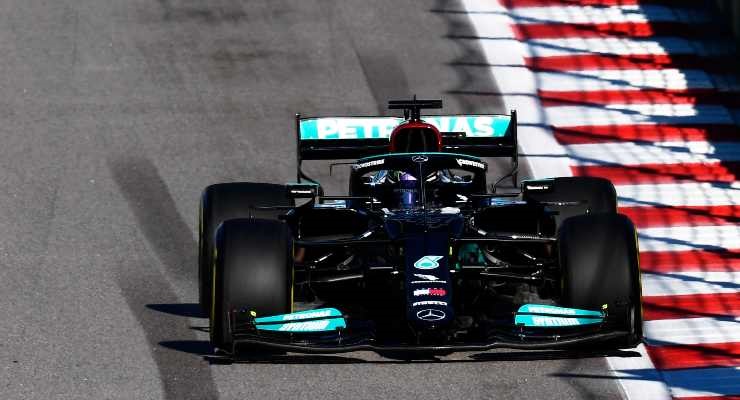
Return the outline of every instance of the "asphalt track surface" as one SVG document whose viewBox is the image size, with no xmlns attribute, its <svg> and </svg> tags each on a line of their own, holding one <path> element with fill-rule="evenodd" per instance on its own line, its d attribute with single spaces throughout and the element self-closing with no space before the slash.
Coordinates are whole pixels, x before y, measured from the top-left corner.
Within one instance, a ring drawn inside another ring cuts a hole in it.
<svg viewBox="0 0 740 400">
<path fill-rule="evenodd" d="M 200 318 L 196 305 L 196 250 L 197 206 L 200 191 L 210 183 L 235 180 L 286 181 L 294 180 L 294 113 L 368 115 L 383 112 L 386 100 L 416 93 L 421 97 L 443 97 L 448 112 L 505 112 L 496 97 L 482 94 L 496 92 L 495 83 L 480 64 L 484 62 L 464 14 L 440 10 L 461 10 L 459 3 L 442 1 L 192 0 L 5 0 L 0 3 L 0 239 L 0 397 L 5 399 L 294 398 L 318 399 L 411 398 L 620 398 L 620 393 L 601 356 L 589 354 L 502 352 L 456 355 L 412 362 L 363 353 L 323 357 L 292 355 L 268 360 L 227 365 L 210 362 L 205 319 Z M 324 164 L 307 168 L 333 193 L 344 191 L 346 173 L 329 178 Z"/>
</svg>

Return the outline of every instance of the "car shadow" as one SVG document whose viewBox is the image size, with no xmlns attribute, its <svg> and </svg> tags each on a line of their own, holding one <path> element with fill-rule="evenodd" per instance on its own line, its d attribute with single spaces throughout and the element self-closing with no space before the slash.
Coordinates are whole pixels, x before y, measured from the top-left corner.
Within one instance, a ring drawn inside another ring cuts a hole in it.
<svg viewBox="0 0 740 400">
<path fill-rule="evenodd" d="M 171 304 L 147 304 L 146 307 L 152 310 L 168 314 L 190 318 L 208 318 L 207 314 L 202 311 L 199 304 L 195 303 L 173 303 Z"/>
</svg>

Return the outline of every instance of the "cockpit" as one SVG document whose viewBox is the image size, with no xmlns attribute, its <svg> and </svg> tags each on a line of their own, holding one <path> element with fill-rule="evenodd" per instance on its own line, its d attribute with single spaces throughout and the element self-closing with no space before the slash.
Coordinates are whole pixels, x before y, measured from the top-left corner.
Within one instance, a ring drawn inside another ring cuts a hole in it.
<svg viewBox="0 0 740 400">
<path fill-rule="evenodd" d="M 350 181 L 350 196 L 372 197 L 388 209 L 411 209 L 425 207 L 458 207 L 468 201 L 467 195 L 485 193 L 485 173 L 487 169 L 487 164 L 475 157 L 464 155 L 445 153 L 396 153 L 362 159 L 352 166 L 352 175 Z"/>
</svg>

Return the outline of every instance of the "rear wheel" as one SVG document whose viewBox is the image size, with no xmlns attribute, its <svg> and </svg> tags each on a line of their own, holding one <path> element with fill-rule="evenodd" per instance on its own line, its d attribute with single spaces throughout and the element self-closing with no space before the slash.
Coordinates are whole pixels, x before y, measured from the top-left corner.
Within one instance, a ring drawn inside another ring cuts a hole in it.
<svg viewBox="0 0 740 400">
<path fill-rule="evenodd" d="M 592 177 L 560 177 L 556 178 L 536 181 L 524 181 L 524 200 L 536 202 L 548 202 L 548 208 L 557 212 L 555 216 L 556 226 L 560 226 L 564 220 L 572 216 L 586 214 L 609 213 L 615 214 L 617 210 L 617 204 L 616 191 L 612 183 L 607 179 Z M 558 202 L 583 202 L 578 205 L 557 205 Z"/>
<path fill-rule="evenodd" d="M 615 329 L 629 332 L 628 338 L 608 343 L 608 347 L 635 347 L 642 340 L 642 318 L 640 277 L 637 242 L 635 228 L 628 218 L 619 214 L 597 214 L 572 217 L 564 222 L 558 233 L 559 254 L 562 276 L 562 292 L 561 301 L 564 306 L 583 309 L 598 310 L 606 303 L 610 321 L 617 321 Z"/>
<path fill-rule="evenodd" d="M 236 219 L 226 221 L 220 226 L 216 234 L 215 267 L 213 271 L 214 288 L 212 309 L 210 315 L 210 328 L 211 342 L 214 347 L 229 352 L 233 352 L 232 325 L 237 319 L 231 317 L 235 310 L 243 316 L 253 312 L 260 316 L 289 313 L 292 308 L 292 237 L 286 224 L 279 221 L 260 219 Z"/>
<path fill-rule="evenodd" d="M 204 313 L 208 313 L 211 307 L 212 272 L 215 235 L 216 230 L 223 221 L 239 218 L 260 218 L 276 220 L 279 215 L 283 214 L 285 210 L 250 210 L 250 206 L 294 206 L 293 200 L 288 196 L 287 187 L 283 185 L 260 183 L 240 183 L 224 183 L 212 185 L 206 188 L 203 193 L 200 206 L 199 249 L 199 304 Z"/>
</svg>

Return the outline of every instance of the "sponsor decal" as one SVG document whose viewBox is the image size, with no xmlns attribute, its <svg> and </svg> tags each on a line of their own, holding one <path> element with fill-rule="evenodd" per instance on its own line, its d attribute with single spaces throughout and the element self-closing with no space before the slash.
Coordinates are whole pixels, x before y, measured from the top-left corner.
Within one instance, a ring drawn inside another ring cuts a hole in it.
<svg viewBox="0 0 740 400">
<path fill-rule="evenodd" d="M 419 319 L 426 321 L 431 321 L 429 322 L 438 321 L 443 319 L 447 316 L 444 311 L 433 309 L 425 309 L 417 312 L 416 315 Z"/>
<path fill-rule="evenodd" d="M 332 315 L 331 310 L 327 309 L 326 310 L 322 310 L 314 312 L 307 312 L 299 314 L 289 314 L 283 315 L 283 321 L 286 321 L 302 319 L 308 319 L 328 317 Z"/>
<path fill-rule="evenodd" d="M 419 306 L 432 305 L 447 306 L 448 304 L 447 302 L 441 301 L 421 301 L 412 303 L 413 308 L 414 307 Z"/>
<path fill-rule="evenodd" d="M 414 267 L 418 269 L 428 270 L 432 269 L 436 269 L 439 265 L 438 261 L 444 257 L 442 256 L 427 255 L 422 257 L 414 263 Z"/>
<path fill-rule="evenodd" d="M 526 186 L 527 190 L 545 190 L 550 188 L 547 186 Z"/>
<path fill-rule="evenodd" d="M 352 165 L 354 170 L 371 167 L 374 166 L 383 165 L 385 160 L 383 159 L 379 159 L 377 160 L 373 160 L 362 163 Z"/>
<path fill-rule="evenodd" d="M 326 308 L 322 309 L 302 311 L 294 313 L 254 318 L 255 327 L 257 330 L 270 331 L 297 332 L 319 332 L 334 331 L 338 329 L 342 329 L 346 327 L 346 323 L 340 311 L 334 308 Z"/>
<path fill-rule="evenodd" d="M 416 156 L 412 156 L 411 160 L 416 163 L 423 163 L 428 161 L 428 157 L 424 155 L 414 155 Z"/>
<path fill-rule="evenodd" d="M 422 289 L 418 289 L 413 291 L 413 295 L 416 296 L 437 296 L 441 297 L 446 295 L 446 290 L 442 288 L 426 288 Z"/>
<path fill-rule="evenodd" d="M 459 166 L 469 166 L 481 169 L 485 169 L 485 164 L 481 162 L 471 160 L 463 159 L 458 159 L 460 158 L 456 159 L 456 160 Z"/>
<path fill-rule="evenodd" d="M 438 277 L 434 276 L 435 275 L 417 274 L 412 274 L 416 277 L 420 279 L 422 279 L 426 281 L 437 281 L 439 280 Z"/>
<path fill-rule="evenodd" d="M 300 135 L 302 140 L 360 139 L 383 138 L 389 138 L 393 129 L 405 120 L 401 118 L 391 117 L 327 117 L 304 119 L 300 120 Z M 477 116 L 422 116 L 423 120 L 433 125 L 442 132 L 464 132 L 466 137 L 504 137 L 507 133 L 511 118 L 503 115 L 479 115 Z"/>
<path fill-rule="evenodd" d="M 321 320 L 317 321 L 313 321 L 297 322 L 292 323 L 284 324 L 278 329 L 281 331 L 293 331 L 297 332 L 314 331 L 322 331 L 326 329 L 330 324 L 331 320 Z"/>
<path fill-rule="evenodd" d="M 545 307 L 533 305 L 530 305 L 527 310 L 527 312 L 532 313 L 554 314 L 571 315 L 576 315 L 577 310 L 573 309 L 563 308 Z"/>
<path fill-rule="evenodd" d="M 515 324 L 534 327 L 564 327 L 595 324 L 599 324 L 604 320 L 605 314 L 600 311 L 595 311 L 560 307 L 551 305 L 533 304 L 525 304 L 520 307 L 515 316 Z"/>
<path fill-rule="evenodd" d="M 431 284 L 429 283 L 442 284 L 447 283 L 446 281 L 442 280 L 439 280 L 435 281 L 412 281 L 409 283 L 414 284 Z"/>
<path fill-rule="evenodd" d="M 531 316 L 531 324 L 534 326 L 557 327 L 562 326 L 573 326 L 580 325 L 579 320 L 575 318 L 553 317 L 541 316 Z"/>
<path fill-rule="evenodd" d="M 525 304 L 520 307 L 517 312 L 519 313 L 536 314 L 564 315 L 573 316 L 600 317 L 603 315 L 601 311 L 584 310 L 580 309 L 561 307 L 552 305 L 538 304 Z"/>
</svg>

